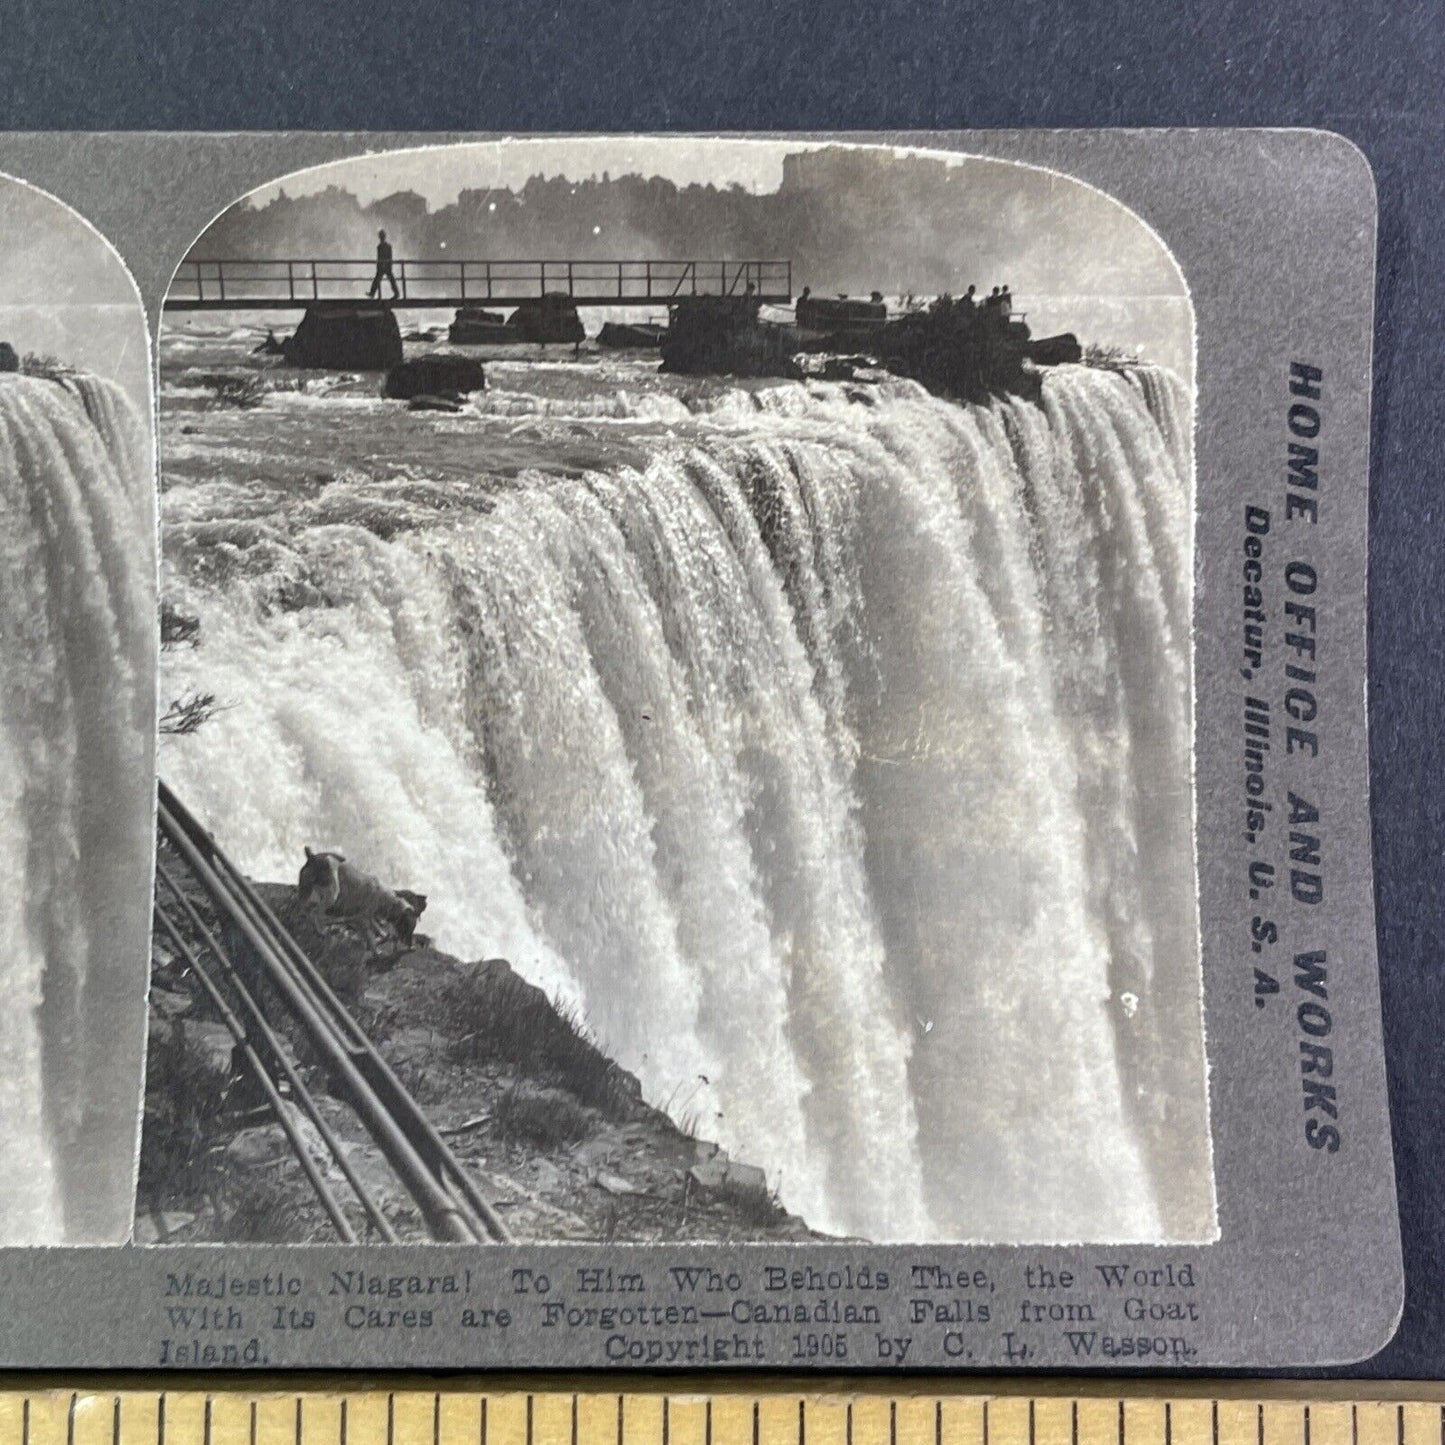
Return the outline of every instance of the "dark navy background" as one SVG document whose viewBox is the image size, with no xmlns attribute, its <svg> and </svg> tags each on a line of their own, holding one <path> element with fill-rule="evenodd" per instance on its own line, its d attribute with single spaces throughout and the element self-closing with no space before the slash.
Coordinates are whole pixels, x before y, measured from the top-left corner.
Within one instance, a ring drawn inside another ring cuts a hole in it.
<svg viewBox="0 0 1445 1445">
<path fill-rule="evenodd" d="M 1407 1304 L 1399 1338 L 1367 1371 L 1403 1377 L 1445 1375 L 1445 1088 L 1442 853 L 1445 849 L 1445 509 L 1441 457 L 1445 442 L 1445 178 L 1445 2 L 1389 3 L 1091 0 L 1052 5 L 836 0 L 609 0 L 504 4 L 491 0 L 0 0 L 0 128 L 617 130 L 1306 125 L 1336 129 L 1364 149 L 1379 183 L 1380 237 L 1371 513 L 1371 752 L 1381 962 L 1407 1272 Z"/>
</svg>

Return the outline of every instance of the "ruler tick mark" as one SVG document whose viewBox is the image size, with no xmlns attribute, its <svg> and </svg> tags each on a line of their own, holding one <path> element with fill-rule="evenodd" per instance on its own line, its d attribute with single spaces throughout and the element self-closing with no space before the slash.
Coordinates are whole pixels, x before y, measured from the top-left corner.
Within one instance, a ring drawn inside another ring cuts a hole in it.
<svg viewBox="0 0 1445 1445">
<path fill-rule="evenodd" d="M 78 1403 L 78 1394 L 72 1391 L 67 1412 L 67 1445 L 74 1445 L 75 1435 L 75 1416 Z"/>
<path fill-rule="evenodd" d="M 203 1424 L 203 1439 L 204 1445 L 212 1445 L 212 1420 L 213 1400 L 211 1395 L 207 1394 L 204 1401 Z"/>
<path fill-rule="evenodd" d="M 294 1426 L 295 1438 L 295 1445 L 303 1445 L 304 1417 L 304 1397 L 298 1394 L 296 1402 Z"/>
</svg>

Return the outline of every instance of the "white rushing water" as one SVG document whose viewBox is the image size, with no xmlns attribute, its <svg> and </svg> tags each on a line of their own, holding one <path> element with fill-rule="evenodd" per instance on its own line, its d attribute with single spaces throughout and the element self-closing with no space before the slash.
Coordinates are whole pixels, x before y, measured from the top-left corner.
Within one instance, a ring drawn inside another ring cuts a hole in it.
<svg viewBox="0 0 1445 1445">
<path fill-rule="evenodd" d="M 0 375 L 0 778 L 0 998 L 0 1244 L 115 1241 L 128 1232 L 142 1052 L 151 859 L 155 669 L 153 489 L 143 430 L 128 400 L 114 384 L 86 376 L 58 382 Z"/>
<path fill-rule="evenodd" d="M 329 844 L 431 899 L 424 927 L 462 957 L 504 954 L 528 977 L 579 1005 L 605 1048 L 642 1078 L 645 1091 L 765 1170 L 811 1225 L 881 1240 L 1175 1240 L 1212 1238 L 1215 1222 L 1205 1091 L 1192 824 L 1190 638 L 1193 504 L 1188 395 L 1169 372 L 1056 368 L 1041 399 L 962 407 L 905 383 L 566 387 L 523 384 L 519 366 L 436 433 L 476 460 L 477 481 L 441 482 L 422 463 L 384 481 L 358 466 L 306 487 L 264 481 L 265 461 L 237 430 L 227 462 L 172 481 L 166 504 L 167 596 L 202 619 L 202 646 L 170 655 L 169 695 L 203 689 L 232 706 L 163 758 L 168 779 L 258 877 L 292 877 L 304 843 Z M 610 464 L 486 472 L 532 419 L 589 438 L 626 434 Z M 299 397 L 267 403 L 339 428 L 365 427 L 383 404 Z"/>
</svg>

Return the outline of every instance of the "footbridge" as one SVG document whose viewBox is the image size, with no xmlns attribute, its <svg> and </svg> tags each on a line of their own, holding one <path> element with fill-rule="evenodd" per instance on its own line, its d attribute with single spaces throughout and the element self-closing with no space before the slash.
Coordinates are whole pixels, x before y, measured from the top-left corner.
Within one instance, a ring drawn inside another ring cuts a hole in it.
<svg viewBox="0 0 1445 1445">
<path fill-rule="evenodd" d="M 323 1111 L 299 1061 L 298 1040 L 310 1058 L 323 1066 L 331 1093 L 350 1107 L 417 1208 L 434 1240 L 454 1242 L 511 1242 L 501 1217 L 317 968 L 266 902 L 163 781 L 159 788 L 155 935 L 184 966 L 198 997 L 234 1039 L 233 1066 L 243 1065 L 263 1096 L 338 1238 L 347 1243 L 369 1238 L 394 1244 L 398 1235 Z"/>
<path fill-rule="evenodd" d="M 767 304 L 789 304 L 792 299 L 791 260 L 510 260 L 406 259 L 394 261 L 395 297 L 389 280 L 381 280 L 380 295 L 390 305 L 409 308 L 514 307 L 534 302 L 545 295 L 565 294 L 578 306 L 667 305 L 692 296 L 752 296 Z M 378 274 L 375 260 L 302 258 L 273 259 L 187 259 L 178 269 L 163 305 L 169 311 L 298 310 L 317 302 L 366 301 Z"/>
</svg>

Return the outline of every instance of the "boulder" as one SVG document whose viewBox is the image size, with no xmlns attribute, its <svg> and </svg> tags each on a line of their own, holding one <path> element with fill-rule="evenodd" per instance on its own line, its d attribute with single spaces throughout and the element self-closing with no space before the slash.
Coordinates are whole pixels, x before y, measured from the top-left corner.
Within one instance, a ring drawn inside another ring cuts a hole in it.
<svg viewBox="0 0 1445 1445">
<path fill-rule="evenodd" d="M 660 345 L 664 371 L 683 374 L 725 374 L 772 377 L 797 377 L 800 373 L 796 358 L 801 346 L 796 327 L 760 320 L 758 303 L 750 297 L 701 296 L 682 299 L 671 307 L 667 332 Z"/>
<path fill-rule="evenodd" d="M 403 362 L 403 345 L 395 314 L 390 307 L 372 302 L 317 302 L 308 306 L 294 334 L 282 344 L 285 358 L 291 365 L 308 368 L 362 371 L 389 370 Z"/>
<path fill-rule="evenodd" d="M 0 373 L 14 373 L 20 370 L 20 359 L 14 347 L 8 342 L 0 341 Z"/>
<path fill-rule="evenodd" d="M 866 331 L 880 328 L 887 320 L 887 307 L 883 302 L 843 297 L 833 299 L 804 296 L 798 299 L 795 309 L 795 319 L 799 328 L 812 331 L 829 332 L 841 330 L 857 330 Z"/>
<path fill-rule="evenodd" d="M 688 1169 L 688 1176 L 695 1187 L 711 1192 L 727 1189 L 767 1194 L 767 1183 L 764 1171 L 756 1166 L 731 1161 L 723 1154 L 716 1158 L 696 1163 Z"/>
<path fill-rule="evenodd" d="M 236 1134 L 225 1148 L 224 1155 L 229 1162 L 242 1167 L 254 1167 L 264 1165 L 290 1152 L 291 1146 L 284 1132 L 278 1124 L 268 1123 Z"/>
<path fill-rule="evenodd" d="M 1033 341 L 1029 345 L 1028 358 L 1037 365 L 1057 365 L 1079 363 L 1082 359 L 1082 348 L 1076 336 L 1070 332 Z"/>
<path fill-rule="evenodd" d="M 602 327 L 597 338 L 598 346 L 610 349 L 658 349 L 666 335 L 666 326 L 654 323 L 621 323 L 607 322 Z"/>
<path fill-rule="evenodd" d="M 395 399 L 410 399 L 425 396 L 434 397 L 469 393 L 485 389 L 485 376 L 482 362 L 471 357 L 445 353 L 413 358 L 395 366 L 388 372 L 385 385 L 385 396 Z"/>
<path fill-rule="evenodd" d="M 514 341 L 515 334 L 507 331 L 505 319 L 501 313 L 488 311 L 480 308 L 464 306 L 456 311 L 454 319 L 449 328 L 448 337 L 451 343 L 472 345 Z"/>
<path fill-rule="evenodd" d="M 585 329 L 579 317 L 575 303 L 566 293 L 547 293 L 535 300 L 525 302 L 516 308 L 507 323 L 508 328 L 522 341 L 542 344 L 555 343 L 580 344 L 586 337 Z"/>
<path fill-rule="evenodd" d="M 608 1193 L 617 1196 L 624 1196 L 641 1192 L 628 1180 L 616 1174 L 606 1170 L 599 1170 L 595 1178 L 596 1185 Z"/>
</svg>

